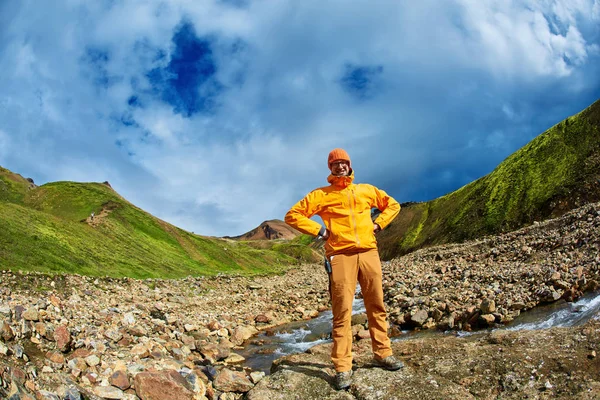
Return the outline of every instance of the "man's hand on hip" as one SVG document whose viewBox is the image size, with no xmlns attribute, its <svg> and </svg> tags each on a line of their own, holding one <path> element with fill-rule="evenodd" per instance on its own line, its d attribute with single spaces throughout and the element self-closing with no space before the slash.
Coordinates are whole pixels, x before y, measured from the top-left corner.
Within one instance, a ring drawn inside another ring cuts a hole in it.
<svg viewBox="0 0 600 400">
<path fill-rule="evenodd" d="M 381 227 L 376 223 L 374 223 L 373 226 L 373 232 L 376 233 L 380 232 L 381 231 Z"/>
</svg>

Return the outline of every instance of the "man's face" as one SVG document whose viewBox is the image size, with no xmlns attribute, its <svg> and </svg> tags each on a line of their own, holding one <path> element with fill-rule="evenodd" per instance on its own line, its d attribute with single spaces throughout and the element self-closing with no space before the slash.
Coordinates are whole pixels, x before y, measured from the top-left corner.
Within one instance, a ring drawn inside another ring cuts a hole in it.
<svg viewBox="0 0 600 400">
<path fill-rule="evenodd" d="M 348 175 L 350 171 L 350 167 L 348 161 L 344 160 L 334 160 L 330 165 L 331 171 L 334 176 L 346 176 Z"/>
</svg>

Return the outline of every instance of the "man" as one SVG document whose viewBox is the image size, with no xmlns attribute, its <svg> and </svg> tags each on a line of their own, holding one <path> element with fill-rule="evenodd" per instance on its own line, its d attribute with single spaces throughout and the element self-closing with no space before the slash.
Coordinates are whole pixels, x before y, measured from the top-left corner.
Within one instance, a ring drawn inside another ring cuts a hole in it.
<svg viewBox="0 0 600 400">
<path fill-rule="evenodd" d="M 303 233 L 322 237 L 326 242 L 325 246 L 326 256 L 331 265 L 330 280 L 330 289 L 333 317 L 333 345 L 331 356 L 336 371 L 335 382 L 337 389 L 346 389 L 351 385 L 352 367 L 352 342 L 351 315 L 357 280 L 360 284 L 366 309 L 375 363 L 389 370 L 397 370 L 403 367 L 403 363 L 393 357 L 387 330 L 388 326 L 383 297 L 381 264 L 377 248 L 375 234 L 388 225 L 400 211 L 399 203 L 383 191 L 371 185 L 353 183 L 354 175 L 348 153 L 342 149 L 337 148 L 330 152 L 328 158 L 328 166 L 331 172 L 327 179 L 330 185 L 314 190 L 292 207 L 285 216 L 285 222 Z M 378 208 L 381 212 L 373 223 L 371 217 L 371 208 Z M 309 218 L 317 214 L 323 219 L 325 227 Z"/>
</svg>

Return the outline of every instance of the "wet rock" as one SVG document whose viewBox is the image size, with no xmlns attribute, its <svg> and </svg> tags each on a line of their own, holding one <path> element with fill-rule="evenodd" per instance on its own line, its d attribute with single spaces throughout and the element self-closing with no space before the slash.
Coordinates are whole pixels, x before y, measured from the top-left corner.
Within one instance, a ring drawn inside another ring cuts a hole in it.
<svg viewBox="0 0 600 400">
<path fill-rule="evenodd" d="M 226 359 L 231 353 L 231 349 L 212 343 L 209 344 L 205 345 L 200 348 L 200 353 L 206 358 L 214 362 Z"/>
<path fill-rule="evenodd" d="M 482 314 L 491 314 L 495 312 L 496 310 L 496 305 L 494 300 L 492 299 L 484 299 L 480 305 L 480 309 Z"/>
<path fill-rule="evenodd" d="M 490 314 L 484 314 L 480 316 L 479 317 L 479 318 L 481 322 L 484 326 L 491 326 L 494 324 L 495 320 L 496 319 L 494 315 Z"/>
<path fill-rule="evenodd" d="M 225 363 L 230 364 L 242 363 L 243 362 L 246 360 L 243 356 L 240 355 L 235 353 L 231 353 L 224 361 Z"/>
<path fill-rule="evenodd" d="M 250 378 L 252 382 L 252 383 L 256 384 L 262 379 L 265 377 L 265 373 L 261 371 L 254 371 L 250 373 Z"/>
<path fill-rule="evenodd" d="M 411 313 L 411 322 L 417 326 L 419 326 L 417 327 L 423 326 L 429 317 L 427 311 L 422 309 L 417 309 L 417 310 Z"/>
<path fill-rule="evenodd" d="M 265 314 L 260 314 L 256 316 L 254 320 L 257 323 L 262 323 L 266 324 L 271 323 L 273 319 L 271 315 Z"/>
<path fill-rule="evenodd" d="M 234 330 L 230 340 L 236 345 L 240 345 L 246 340 L 255 335 L 258 331 L 256 328 L 247 326 L 237 326 Z"/>
<path fill-rule="evenodd" d="M 357 314 L 353 314 L 351 318 L 351 325 L 365 325 L 368 321 L 366 313 L 359 313 Z"/>
<path fill-rule="evenodd" d="M 245 373 L 241 372 L 233 371 L 227 368 L 223 368 L 216 377 L 213 382 L 213 385 L 217 390 L 225 392 L 247 392 L 253 388 L 254 386 L 247 377 Z"/>
</svg>

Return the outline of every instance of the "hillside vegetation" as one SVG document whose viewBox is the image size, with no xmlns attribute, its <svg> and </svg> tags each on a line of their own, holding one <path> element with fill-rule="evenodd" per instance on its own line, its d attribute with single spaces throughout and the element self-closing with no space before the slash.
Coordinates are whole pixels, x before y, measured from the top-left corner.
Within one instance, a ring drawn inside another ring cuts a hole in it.
<svg viewBox="0 0 600 400">
<path fill-rule="evenodd" d="M 558 216 L 569 210 L 589 202 L 600 200 L 600 99 L 580 113 L 568 118 L 549 129 L 503 161 L 493 172 L 451 193 L 431 201 L 406 205 L 393 223 L 377 237 L 383 259 L 389 259 L 429 245 L 458 242 L 491 234 L 513 230 L 536 221 Z"/>
<path fill-rule="evenodd" d="M 63 272 L 97 276 L 148 278 L 153 277 L 169 278 L 227 273 L 242 274 L 246 275 L 281 272 L 296 259 L 274 248 L 258 249 L 245 243 L 196 235 L 175 227 L 139 209 L 118 195 L 108 184 L 93 183 L 55 182 L 36 187 L 32 182 L 0 166 L 0 269 L 15 269 L 28 271 Z M 96 217 L 89 217 L 93 211 Z"/>
</svg>

